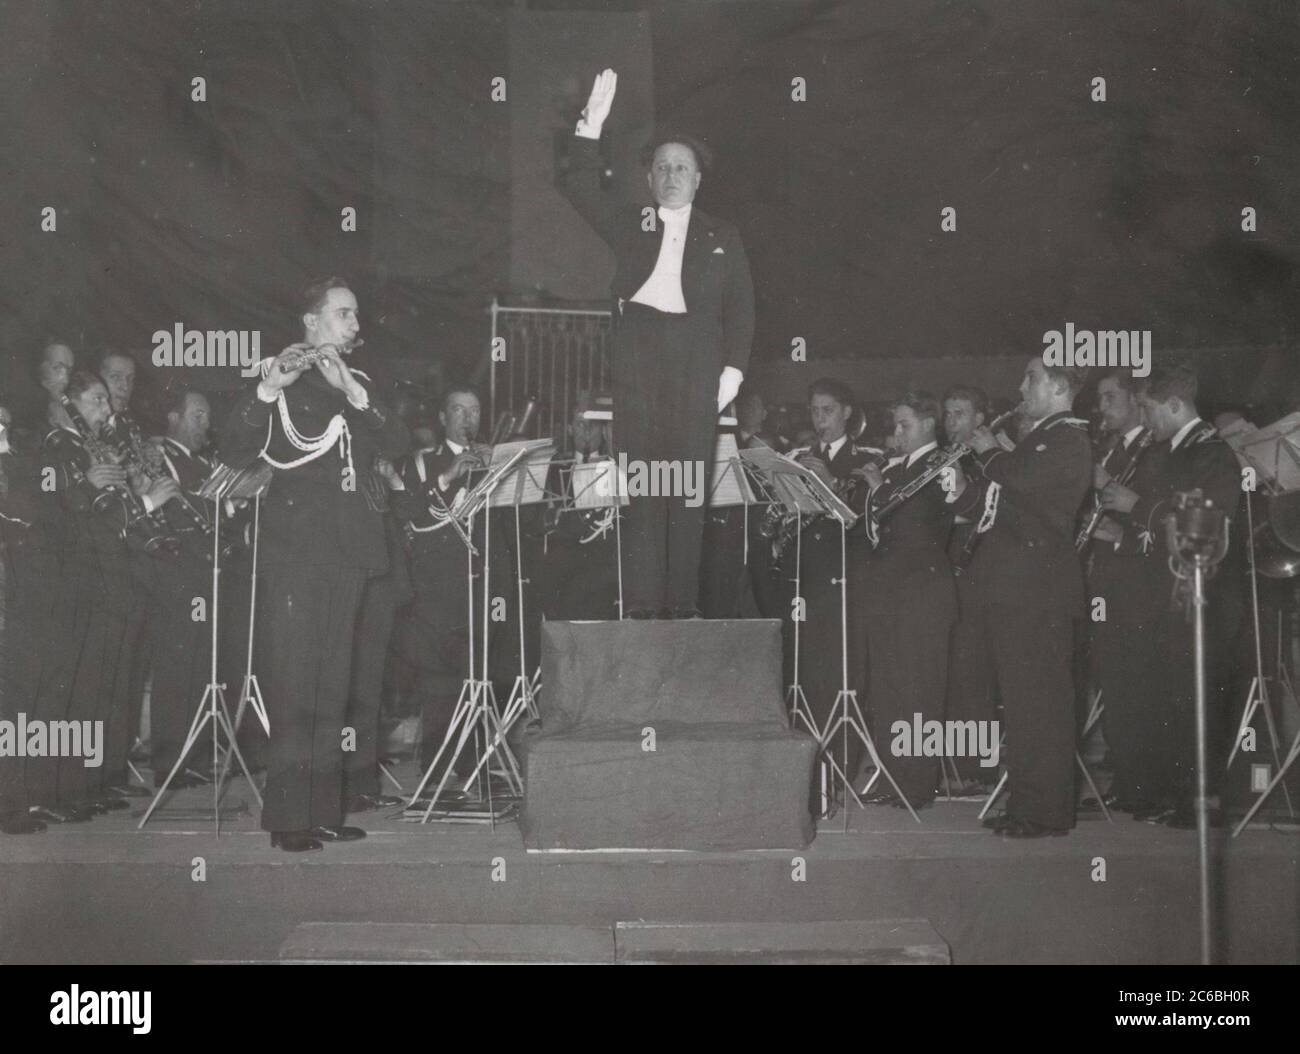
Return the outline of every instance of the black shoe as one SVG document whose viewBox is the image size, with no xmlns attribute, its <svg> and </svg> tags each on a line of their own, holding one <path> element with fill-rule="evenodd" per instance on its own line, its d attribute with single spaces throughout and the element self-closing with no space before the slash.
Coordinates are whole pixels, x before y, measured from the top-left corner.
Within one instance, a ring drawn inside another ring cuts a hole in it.
<svg viewBox="0 0 1300 1054">
<path fill-rule="evenodd" d="M 673 609 L 671 616 L 674 620 L 683 620 L 702 619 L 702 612 L 697 608 L 692 607 L 686 608 Z"/>
<path fill-rule="evenodd" d="M 287 852 L 298 852 L 317 851 L 323 848 L 322 843 L 314 837 L 312 831 L 288 831 L 284 832 L 271 832 L 271 845 Z"/>
<path fill-rule="evenodd" d="M 360 812 L 400 806 L 405 804 L 405 799 L 393 796 L 380 794 L 357 794 L 348 803 L 348 812 Z"/>
<path fill-rule="evenodd" d="M 349 826 L 319 826 L 311 829 L 309 833 L 313 837 L 322 841 L 350 842 L 366 838 L 366 832 L 361 828 Z"/>
<path fill-rule="evenodd" d="M 863 805 L 899 805 L 901 808 L 901 802 L 897 795 L 891 790 L 881 790 L 862 797 L 861 800 Z"/>
<path fill-rule="evenodd" d="M 1000 812 L 986 817 L 981 823 L 984 827 L 993 831 L 999 834 L 1006 827 L 1015 821 L 1015 818 L 1009 815 L 1005 812 Z"/>
<path fill-rule="evenodd" d="M 39 821 L 58 824 L 87 822 L 92 818 L 92 814 L 83 808 L 63 806 L 56 807 L 41 805 L 30 807 L 29 814 Z"/>
<path fill-rule="evenodd" d="M 146 788 L 129 784 L 116 784 L 106 787 L 107 794 L 121 798 L 148 798 L 152 796 Z"/>
<path fill-rule="evenodd" d="M 29 812 L 21 811 L 0 815 L 0 833 L 16 835 L 38 833 L 46 830 L 46 825 Z"/>
<path fill-rule="evenodd" d="M 1010 838 L 1022 839 L 1063 836 L 1069 833 L 1068 829 L 1049 827 L 1029 820 L 1013 818 L 995 832 L 1000 836 Z"/>
</svg>

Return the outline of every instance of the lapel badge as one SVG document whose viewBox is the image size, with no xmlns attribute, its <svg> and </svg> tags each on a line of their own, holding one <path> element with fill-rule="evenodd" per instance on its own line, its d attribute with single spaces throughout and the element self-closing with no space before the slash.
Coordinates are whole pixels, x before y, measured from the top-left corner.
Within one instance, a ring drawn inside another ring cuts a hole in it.
<svg viewBox="0 0 1300 1054">
<path fill-rule="evenodd" d="M 1042 452 L 1047 449 L 1047 445 L 1044 443 L 1040 443 L 1035 448 L 1037 452 Z"/>
</svg>

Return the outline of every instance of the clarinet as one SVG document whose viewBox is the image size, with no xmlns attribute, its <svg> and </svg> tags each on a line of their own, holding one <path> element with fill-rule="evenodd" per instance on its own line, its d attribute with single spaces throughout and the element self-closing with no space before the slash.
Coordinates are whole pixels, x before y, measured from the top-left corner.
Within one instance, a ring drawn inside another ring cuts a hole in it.
<svg viewBox="0 0 1300 1054">
<path fill-rule="evenodd" d="M 1075 538 L 1075 551 L 1081 554 L 1089 543 L 1105 512 L 1102 506 L 1101 492 L 1094 491 L 1092 508 L 1088 517 Z M 1151 445 L 1155 435 L 1149 430 L 1144 430 L 1134 446 L 1132 457 L 1120 474 L 1112 480 L 1120 486 L 1127 486 L 1135 474 L 1138 462 L 1146 448 Z"/>
<path fill-rule="evenodd" d="M 939 477 L 949 468 L 972 452 L 972 448 L 964 443 L 957 443 L 943 451 L 935 451 L 927 461 L 927 470 L 905 486 L 898 489 L 886 504 L 874 513 L 877 523 Z M 997 417 L 989 426 L 990 432 L 995 432 L 1017 412 L 1013 409 Z"/>
</svg>

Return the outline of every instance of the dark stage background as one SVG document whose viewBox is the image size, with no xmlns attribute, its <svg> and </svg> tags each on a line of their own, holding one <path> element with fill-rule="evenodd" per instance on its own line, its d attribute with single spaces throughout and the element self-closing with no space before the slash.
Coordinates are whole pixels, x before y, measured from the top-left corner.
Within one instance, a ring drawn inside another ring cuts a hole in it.
<svg viewBox="0 0 1300 1054">
<path fill-rule="evenodd" d="M 340 271 L 358 282 L 368 349 L 397 373 L 417 377 L 430 365 L 469 375 L 483 360 L 490 298 L 601 297 L 607 262 L 574 215 L 551 221 L 530 202 L 549 203 L 546 141 L 566 134 L 596 72 L 609 63 L 626 72 L 610 124 L 614 182 L 628 190 L 644 185 L 631 160 L 653 120 L 694 129 L 716 149 L 721 163 L 701 188 L 701 207 L 739 222 L 751 255 L 759 306 L 756 358 L 797 388 L 816 369 L 777 370 L 795 335 L 806 338 L 811 360 L 896 360 L 899 379 L 916 358 L 1034 354 L 1049 327 L 1152 329 L 1155 349 L 1209 349 L 1218 355 L 1216 393 L 1274 399 L 1295 383 L 1290 341 L 1297 332 L 1297 177 L 1300 167 L 1300 15 L 1288 0 L 1197 4 L 1160 0 L 1036 4 L 902 0 L 867 3 L 467 4 L 324 2 L 33 3 L 3 0 L 0 4 L 0 127 L 4 192 L 0 247 L 0 344 L 11 363 L 29 356 L 45 334 L 67 334 L 80 349 L 112 341 L 146 353 L 155 328 L 261 329 L 265 354 L 299 335 L 288 299 L 309 275 Z M 191 379 L 209 389 L 240 383 L 235 370 Z M 958 233 L 940 233 L 940 209 L 958 208 Z M 40 208 L 58 208 L 58 233 L 40 231 Z M 1089 100 L 1092 77 L 1106 77 L 1107 103 Z M 1258 210 L 1258 233 L 1240 230 L 1244 205 Z M 340 209 L 357 208 L 357 232 L 340 231 Z M 506 77 L 507 102 L 491 101 L 491 78 Z M 190 101 L 194 76 L 207 78 L 207 102 Z M 807 79 L 807 102 L 790 100 L 794 76 Z"/>
</svg>

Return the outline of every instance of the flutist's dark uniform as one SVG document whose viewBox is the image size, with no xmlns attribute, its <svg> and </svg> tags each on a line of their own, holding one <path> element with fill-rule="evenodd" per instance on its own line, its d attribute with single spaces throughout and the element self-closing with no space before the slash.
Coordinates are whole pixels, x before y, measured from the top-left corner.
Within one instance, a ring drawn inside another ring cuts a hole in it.
<svg viewBox="0 0 1300 1054">
<path fill-rule="evenodd" d="M 378 455 L 394 460 L 404 454 L 409 436 L 401 421 L 377 400 L 372 386 L 359 377 L 369 399 L 366 410 L 357 409 L 314 368 L 280 391 L 293 427 L 301 437 L 321 437 L 339 416 L 350 432 L 350 444 L 335 442 L 296 467 L 278 468 L 262 503 L 259 557 L 262 573 L 259 591 L 259 649 L 269 673 L 264 685 L 271 726 L 262 827 L 273 832 L 302 831 L 321 826 L 338 827 L 344 816 L 342 728 L 349 690 L 356 618 L 367 575 L 387 569 L 388 560 L 382 519 L 360 478 Z M 284 466 L 310 453 L 289 443 L 275 402 L 263 402 L 256 387 L 235 403 L 223 434 L 221 460 L 239 469 L 253 462 L 265 448 L 269 460 Z"/>
<path fill-rule="evenodd" d="M 977 520 L 988 512 L 994 521 L 981 540 L 969 569 L 974 609 L 961 615 L 976 620 L 992 659 L 1004 711 L 1009 779 L 1008 816 L 1056 831 L 1074 826 L 1074 754 L 1073 619 L 1083 616 L 1084 604 L 1083 575 L 1074 547 L 1076 516 L 1092 482 L 1092 455 L 1085 422 L 1059 412 L 1042 419 L 1010 453 L 996 447 L 978 456 L 987 482 L 984 486 L 968 486 L 955 509 Z M 989 484 L 997 484 L 996 497 L 989 497 Z"/>
<path fill-rule="evenodd" d="M 910 754 L 892 752 L 894 722 L 902 720 L 911 728 L 917 713 L 923 722 L 941 717 L 944 705 L 950 632 L 957 617 L 957 600 L 946 548 L 953 512 L 938 481 L 933 481 L 882 518 L 876 528 L 878 544 L 867 563 L 863 592 L 868 637 L 869 699 L 877 746 L 893 778 L 913 806 L 932 801 L 939 775 L 939 758 L 920 756 L 918 743 Z M 926 471 L 927 453 L 937 449 L 933 446 L 917 451 L 909 468 L 906 459 L 896 459 L 884 472 L 884 484 L 870 493 L 866 512 L 873 522 L 896 494 Z M 876 792 L 891 790 L 878 782 Z"/>
<path fill-rule="evenodd" d="M 559 188 L 611 250 L 617 263 L 613 283 L 615 447 L 630 459 L 712 463 L 719 374 L 727 365 L 743 372 L 748 364 L 754 325 L 753 290 L 746 256 L 737 228 L 690 205 L 684 233 L 678 226 L 683 210 L 642 208 L 609 200 L 600 187 L 601 161 L 596 140 L 574 137 L 570 165 Z M 697 606 L 705 506 L 688 507 L 682 497 L 632 497 L 625 526 L 624 606 L 627 611 L 687 611 Z M 680 259 L 680 313 L 634 301 L 667 253 L 666 239 L 685 238 Z"/>
</svg>

